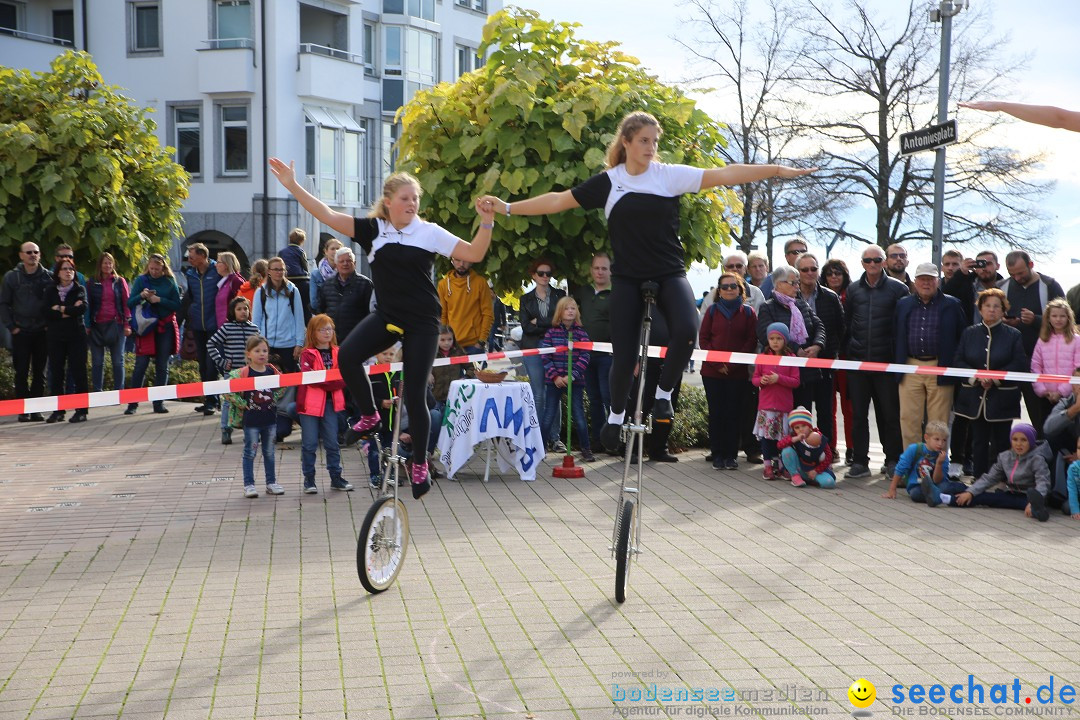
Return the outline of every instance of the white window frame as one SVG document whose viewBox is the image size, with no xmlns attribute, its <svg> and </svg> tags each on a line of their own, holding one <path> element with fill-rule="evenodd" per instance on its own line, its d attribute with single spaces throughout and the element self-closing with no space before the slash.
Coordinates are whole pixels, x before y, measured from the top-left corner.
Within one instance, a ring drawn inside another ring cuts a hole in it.
<svg viewBox="0 0 1080 720">
<path fill-rule="evenodd" d="M 10 28 L 4 28 L 0 33 L 7 35 L 19 36 L 26 30 L 26 19 L 25 14 L 26 8 L 24 2 L 16 2 L 12 0 L 4 0 L 1 4 L 12 8 L 15 13 L 15 26 Z"/>
<path fill-rule="evenodd" d="M 224 100 L 214 104 L 217 128 L 216 136 L 217 142 L 216 163 L 217 177 L 222 178 L 242 178 L 249 177 L 251 172 L 251 118 L 250 103 L 233 100 Z M 231 128 L 244 128 L 246 145 L 245 154 L 246 161 L 244 169 L 226 169 L 227 155 L 226 131 Z M 225 110 L 233 108 L 241 108 L 246 112 L 244 121 L 234 120 L 224 120 Z"/>
<path fill-rule="evenodd" d="M 163 10 L 161 0 L 127 0 L 126 15 L 128 28 L 127 47 L 129 56 L 147 56 L 163 54 Z M 138 24 L 137 20 L 140 9 L 153 8 L 157 11 L 157 24 L 158 42 L 156 47 L 138 47 Z"/>
<path fill-rule="evenodd" d="M 226 48 L 254 48 L 254 6 L 251 0 L 212 0 L 211 12 L 213 27 L 213 32 L 210 46 L 215 49 Z M 244 6 L 248 6 L 249 26 L 244 36 L 226 37 L 221 37 L 219 14 L 222 7 L 231 6 Z"/>
<path fill-rule="evenodd" d="M 403 74 L 404 67 L 406 60 L 406 27 L 398 25 L 385 25 L 383 33 L 383 75 L 399 77 Z M 399 57 L 393 61 L 386 54 L 391 46 L 388 36 L 392 33 L 398 34 L 398 43 Z"/>
<path fill-rule="evenodd" d="M 456 42 L 454 59 L 455 65 L 455 80 L 467 73 L 479 69 L 482 65 L 481 59 L 478 55 L 478 49 Z"/>
<path fill-rule="evenodd" d="M 172 129 L 171 133 L 172 145 L 175 150 L 174 161 L 183 167 L 183 163 L 178 154 L 180 150 L 179 136 L 181 131 L 188 131 L 195 130 L 198 134 L 199 171 L 195 173 L 188 171 L 193 181 L 203 178 L 205 165 L 203 154 L 205 145 L 203 127 L 203 109 L 201 104 L 189 103 L 170 104 L 170 118 Z M 178 112 L 192 109 L 198 113 L 198 120 L 181 122 L 178 118 Z"/>
<path fill-rule="evenodd" d="M 373 24 L 364 22 L 363 27 L 363 42 L 362 57 L 365 75 L 374 77 L 377 74 L 378 50 L 376 39 L 378 35 L 377 27 Z"/>
<path fill-rule="evenodd" d="M 324 107 L 304 106 L 306 137 L 309 127 L 314 134 L 313 146 L 305 149 L 305 171 L 314 195 L 329 204 L 341 207 L 359 208 L 365 205 L 368 185 L 365 170 L 367 138 L 365 128 L 347 112 Z M 347 137 L 355 136 L 357 156 L 355 160 L 356 175 L 347 173 Z M 323 160 L 326 143 L 330 143 L 330 155 L 332 166 L 327 168 Z M 356 193 L 354 198 L 350 198 L 346 189 L 350 183 L 356 183 Z M 313 174 L 306 172 L 313 169 Z M 309 149 L 311 156 L 306 155 Z"/>
</svg>

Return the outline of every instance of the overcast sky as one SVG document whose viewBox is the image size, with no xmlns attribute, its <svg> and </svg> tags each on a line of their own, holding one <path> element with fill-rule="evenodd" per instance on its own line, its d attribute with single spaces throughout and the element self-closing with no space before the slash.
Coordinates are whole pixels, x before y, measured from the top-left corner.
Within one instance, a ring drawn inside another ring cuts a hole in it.
<svg viewBox="0 0 1080 720">
<path fill-rule="evenodd" d="M 970 0 L 971 4 L 986 8 L 995 33 L 1009 33 L 1011 55 L 1030 55 L 1027 67 L 1016 71 L 1017 93 L 1013 100 L 1080 109 L 1080 72 L 1076 45 L 1080 37 L 1080 2 L 1076 0 L 1042 0 L 1034 3 L 1017 0 Z M 536 10 L 547 19 L 580 23 L 579 36 L 593 40 L 618 42 L 664 82 L 679 83 L 689 74 L 686 69 L 690 59 L 674 38 L 689 39 L 690 8 L 678 0 L 670 3 L 627 0 L 617 3 L 570 0 L 525 0 L 519 4 Z M 1080 258 L 1080 244 L 1075 237 L 1080 230 L 1080 134 L 1012 122 L 1004 130 L 1003 142 L 1026 152 L 1044 151 L 1048 156 L 1039 176 L 1059 182 L 1046 208 L 1052 214 L 1057 254 L 1039 259 L 1036 267 L 1059 279 L 1066 289 L 1080 281 L 1080 264 L 1070 264 L 1071 257 Z M 698 101 L 716 120 L 725 121 L 721 100 L 704 98 Z M 868 6 L 885 14 L 897 12 L 898 0 L 868 0 Z M 915 262 L 929 259 L 930 248 L 917 245 L 908 249 Z M 691 273 L 695 286 L 706 286 L 714 272 Z M 849 247 L 834 253 L 841 257 L 858 257 L 859 248 Z M 957 116 L 960 123 L 970 111 L 964 111 Z M 843 2 L 833 2 L 832 7 L 843 8 Z M 939 4 L 926 2 L 927 11 Z M 956 18 L 956 29 L 961 28 L 962 18 Z"/>
</svg>

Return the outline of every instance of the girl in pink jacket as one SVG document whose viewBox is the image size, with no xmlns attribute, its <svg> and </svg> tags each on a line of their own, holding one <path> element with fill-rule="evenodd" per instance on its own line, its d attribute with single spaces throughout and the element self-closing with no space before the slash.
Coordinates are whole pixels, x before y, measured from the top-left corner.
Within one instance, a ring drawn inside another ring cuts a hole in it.
<svg viewBox="0 0 1080 720">
<path fill-rule="evenodd" d="M 1078 338 L 1074 315 L 1069 303 L 1063 297 L 1049 301 L 1044 311 L 1039 339 L 1034 349 L 1031 364 L 1031 372 L 1038 373 L 1071 376 L 1076 368 L 1080 366 L 1080 338 Z M 1033 386 L 1034 392 L 1048 403 L 1046 409 L 1047 415 L 1059 400 L 1072 394 L 1073 390 L 1068 383 L 1053 383 L 1035 382 Z"/>
<path fill-rule="evenodd" d="M 322 441 L 326 459 L 326 466 L 331 478 L 331 488 L 350 492 L 354 487 L 343 478 L 338 438 L 339 426 L 339 414 L 345 409 L 344 382 L 339 379 L 300 386 L 297 393 L 296 407 L 301 427 L 301 460 L 305 494 L 318 493 L 315 481 L 315 463 L 319 442 Z M 301 372 L 330 370 L 338 367 L 338 349 L 333 321 L 328 315 L 319 314 L 312 317 L 307 327 L 305 346 L 300 355 L 299 363 Z"/>
<path fill-rule="evenodd" d="M 779 463 L 778 441 L 789 433 L 787 414 L 794 408 L 793 391 L 799 384 L 799 368 L 794 366 L 756 364 L 751 383 L 759 388 L 758 411 L 753 434 L 760 439 L 764 463 L 763 478 L 768 481 L 784 476 Z M 769 325 L 766 330 L 768 347 L 763 350 L 763 354 L 782 356 L 791 354 L 787 349 L 790 329 L 782 323 L 776 322 Z"/>
</svg>

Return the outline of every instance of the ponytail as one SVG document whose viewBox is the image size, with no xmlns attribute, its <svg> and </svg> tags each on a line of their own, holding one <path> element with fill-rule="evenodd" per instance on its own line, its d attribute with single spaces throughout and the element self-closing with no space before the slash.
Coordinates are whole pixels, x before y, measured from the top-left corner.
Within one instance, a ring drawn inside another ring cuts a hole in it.
<svg viewBox="0 0 1080 720">
<path fill-rule="evenodd" d="M 624 163 L 626 159 L 626 152 L 623 143 L 632 140 L 633 136 L 644 126 L 654 126 L 661 130 L 658 120 L 652 114 L 642 111 L 635 111 L 625 116 L 620 122 L 615 136 L 607 149 L 607 166 L 611 168 Z"/>
</svg>

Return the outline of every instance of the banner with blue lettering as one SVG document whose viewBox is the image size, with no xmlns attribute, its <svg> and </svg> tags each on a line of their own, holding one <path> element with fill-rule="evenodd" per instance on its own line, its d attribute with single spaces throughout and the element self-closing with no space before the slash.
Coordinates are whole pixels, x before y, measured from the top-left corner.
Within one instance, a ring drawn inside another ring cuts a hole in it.
<svg viewBox="0 0 1080 720">
<path fill-rule="evenodd" d="M 522 382 L 484 383 L 478 380 L 462 379 L 451 383 L 438 444 L 441 454 L 440 458 L 451 478 L 464 466 L 473 453 L 474 447 L 487 439 L 495 440 L 499 470 L 504 473 L 514 467 L 522 480 L 531 481 L 535 479 L 537 466 L 546 454 L 530 384 Z"/>
</svg>

